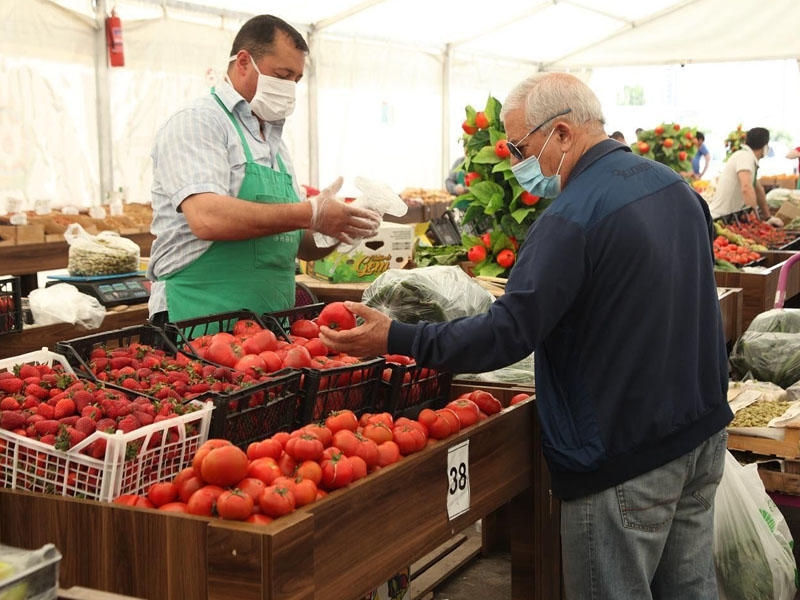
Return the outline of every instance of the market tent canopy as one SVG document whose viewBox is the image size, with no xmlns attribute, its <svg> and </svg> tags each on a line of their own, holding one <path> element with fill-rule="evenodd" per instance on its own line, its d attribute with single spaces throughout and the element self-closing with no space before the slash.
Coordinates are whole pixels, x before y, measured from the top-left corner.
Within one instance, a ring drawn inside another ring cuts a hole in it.
<svg viewBox="0 0 800 600">
<path fill-rule="evenodd" d="M 4 151 L 0 158 L 0 203 L 6 190 L 20 190 L 30 207 L 36 199 L 51 198 L 54 206 L 99 204 L 109 190 L 124 187 L 132 201 L 149 202 L 150 148 L 157 127 L 182 105 L 200 94 L 221 77 L 233 37 L 244 20 L 258 13 L 275 13 L 301 29 L 311 44 L 307 76 L 298 88 L 298 104 L 284 131 L 299 181 L 323 186 L 342 173 L 347 181 L 366 173 L 399 189 L 408 186 L 439 188 L 452 159 L 459 155 L 460 124 L 467 104 L 480 107 L 489 94 L 501 100 L 514 84 L 536 70 L 570 70 L 587 79 L 595 68 L 607 65 L 648 65 L 800 58 L 800 5 L 794 0 L 579 0 L 509 2 L 496 8 L 482 0 L 461 0 L 457 3 L 422 0 L 60 0 L 0 0 L 0 137 Z M 103 20 L 113 4 L 122 19 L 126 58 L 125 68 L 107 67 Z M 753 82 L 734 81 L 731 85 L 739 89 Z"/>
</svg>

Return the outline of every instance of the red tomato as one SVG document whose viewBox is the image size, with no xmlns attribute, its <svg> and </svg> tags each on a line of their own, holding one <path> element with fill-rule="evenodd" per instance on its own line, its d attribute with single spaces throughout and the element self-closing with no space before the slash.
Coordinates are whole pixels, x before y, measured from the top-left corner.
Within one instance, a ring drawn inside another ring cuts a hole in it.
<svg viewBox="0 0 800 600">
<path fill-rule="evenodd" d="M 213 516 L 215 510 L 217 497 L 224 492 L 223 488 L 213 485 L 205 485 L 193 493 L 187 501 L 187 512 L 190 514 L 205 516 Z"/>
<path fill-rule="evenodd" d="M 194 476 L 195 476 L 194 470 L 191 466 L 183 469 L 176 474 L 172 481 L 175 484 L 176 488 L 180 488 L 183 482 Z"/>
<path fill-rule="evenodd" d="M 456 412 L 449 408 L 444 408 L 438 409 L 435 412 L 447 421 L 450 425 L 451 435 L 459 432 L 461 428 L 461 423 L 459 418 Z"/>
<path fill-rule="evenodd" d="M 462 128 L 467 134 L 472 135 L 477 132 L 477 127 L 471 124 L 467 121 L 465 120 L 462 124 Z"/>
<path fill-rule="evenodd" d="M 281 470 L 276 460 L 270 457 L 264 456 L 250 461 L 247 467 L 246 476 L 256 478 L 262 481 L 267 485 L 271 485 L 275 478 L 282 474 Z"/>
<path fill-rule="evenodd" d="M 263 330 L 263 328 L 257 321 L 250 319 L 240 319 L 235 323 L 232 331 L 233 335 L 239 337 L 245 335 L 251 335 Z"/>
<path fill-rule="evenodd" d="M 496 259 L 497 264 L 505 269 L 510 268 L 514 264 L 515 260 L 515 255 L 513 251 L 507 248 L 500 251 L 497 256 Z"/>
<path fill-rule="evenodd" d="M 305 461 L 299 465 L 298 464 L 295 474 L 297 479 L 300 480 L 309 479 L 315 483 L 315 485 L 319 485 L 322 477 L 322 470 L 319 462 L 315 461 Z"/>
<path fill-rule="evenodd" d="M 253 477 L 246 477 L 237 484 L 237 488 L 241 491 L 251 496 L 256 503 L 260 494 L 268 485 L 260 479 Z"/>
<path fill-rule="evenodd" d="M 485 260 L 487 254 L 485 246 L 479 245 L 474 245 L 468 250 L 467 255 L 469 261 L 476 263 L 478 263 Z"/>
<path fill-rule="evenodd" d="M 295 503 L 297 507 L 304 506 L 313 502 L 316 500 L 318 488 L 315 482 L 310 479 L 302 479 L 296 483 L 295 488 L 293 491 L 295 498 Z"/>
<path fill-rule="evenodd" d="M 381 443 L 378 447 L 379 454 L 378 465 L 383 467 L 396 462 L 400 459 L 400 451 L 397 443 L 392 440 Z"/>
<path fill-rule="evenodd" d="M 359 442 L 357 438 L 357 434 L 353 431 L 349 429 L 340 429 L 333 434 L 331 445 L 340 450 L 347 456 L 353 456 L 356 452 L 356 448 Z"/>
<path fill-rule="evenodd" d="M 476 403 L 466 398 L 458 398 L 447 403 L 445 407 L 452 410 L 457 416 L 462 427 L 467 427 L 478 422 L 480 410 Z"/>
<path fill-rule="evenodd" d="M 324 306 L 317 318 L 317 324 L 320 326 L 326 326 L 332 329 L 344 330 L 354 328 L 356 325 L 355 315 L 345 306 L 344 302 L 332 302 Z"/>
<path fill-rule="evenodd" d="M 265 361 L 259 354 L 245 354 L 238 360 L 234 366 L 235 370 L 244 372 L 251 376 L 256 378 L 265 372 L 267 366 Z"/>
<path fill-rule="evenodd" d="M 416 427 L 410 424 L 403 423 L 394 427 L 393 434 L 393 438 L 398 447 L 401 454 L 406 456 L 424 448 L 427 442 L 428 436 L 420 427 Z"/>
<path fill-rule="evenodd" d="M 349 410 L 342 410 L 340 411 L 333 411 L 325 418 L 325 426 L 334 434 L 341 429 L 348 429 L 354 432 L 357 430 L 358 424 L 358 419 L 353 411 Z"/>
<path fill-rule="evenodd" d="M 525 393 L 520 393 L 513 395 L 510 401 L 510 405 L 515 405 L 527 400 L 531 398 L 531 394 Z"/>
<path fill-rule="evenodd" d="M 378 444 L 392 439 L 392 432 L 391 427 L 382 422 L 371 422 L 363 426 L 362 431 L 362 435 Z"/>
<path fill-rule="evenodd" d="M 187 513 L 187 503 L 180 501 L 174 501 L 162 505 L 158 507 L 158 510 L 169 512 L 174 512 Z"/>
<path fill-rule="evenodd" d="M 686 151 L 680 151 L 678 154 L 678 158 L 680 161 L 684 161 L 688 159 L 687 158 L 688 156 Z"/>
<path fill-rule="evenodd" d="M 480 174 L 476 172 L 468 172 L 465 177 L 464 185 L 469 188 L 472 184 L 481 179 Z"/>
<path fill-rule="evenodd" d="M 347 485 L 353 480 L 353 467 L 351 462 L 342 452 L 332 447 L 325 450 L 326 458 L 321 462 L 322 473 L 321 486 L 328 490 L 338 489 Z"/>
<path fill-rule="evenodd" d="M 520 202 L 527 206 L 532 206 L 538 203 L 540 199 L 540 197 L 532 194 L 525 189 L 520 196 Z"/>
<path fill-rule="evenodd" d="M 296 503 L 294 495 L 288 488 L 281 486 L 268 486 L 259 497 L 259 504 L 263 514 L 273 518 L 276 518 L 292 512 L 295 508 Z"/>
<path fill-rule="evenodd" d="M 164 481 L 166 482 L 156 482 L 150 485 L 147 490 L 147 498 L 151 501 L 154 506 L 159 507 L 164 504 L 175 501 L 178 497 L 178 487 L 172 482 Z"/>
<path fill-rule="evenodd" d="M 637 147 L 639 151 L 642 154 L 646 154 L 650 149 L 649 143 L 642 141 L 638 143 Z"/>
<path fill-rule="evenodd" d="M 242 349 L 245 353 L 252 354 L 259 354 L 265 351 L 274 351 L 277 347 L 277 339 L 274 333 L 268 329 L 264 329 L 245 338 L 241 343 Z"/>
<path fill-rule="evenodd" d="M 264 360 L 265 364 L 265 371 L 269 373 L 277 371 L 283 368 L 283 362 L 276 352 L 270 350 L 266 350 L 258 354 Z"/>
<path fill-rule="evenodd" d="M 211 484 L 222 486 L 233 486 L 247 475 L 248 467 L 248 459 L 246 453 L 236 446 L 230 445 L 213 449 L 205 456 L 200 466 L 202 479 Z"/>
<path fill-rule="evenodd" d="M 292 437 L 286 443 L 285 452 L 297 461 L 317 460 L 321 459 L 324 448 L 323 443 L 318 437 L 310 433 L 304 433 L 298 436 Z"/>
<path fill-rule="evenodd" d="M 254 505 L 254 499 L 250 494 L 237 488 L 237 489 L 223 491 L 216 500 L 216 509 L 219 516 L 224 519 L 233 520 L 246 520 L 252 513 Z"/>
<path fill-rule="evenodd" d="M 197 450 L 193 458 L 192 466 L 194 470 L 194 474 L 199 477 L 202 477 L 201 467 L 203 461 L 210 451 L 214 449 L 226 446 L 230 446 L 233 444 L 229 440 L 218 438 L 211 438 L 202 444 Z"/>
<path fill-rule="evenodd" d="M 489 234 L 488 232 L 481 235 L 481 240 L 485 247 L 490 248 L 492 247 L 492 242 L 490 232 Z"/>
<path fill-rule="evenodd" d="M 331 443 L 333 434 L 327 427 L 319 423 L 311 423 L 302 427 L 302 431 L 310 433 L 319 439 L 322 443 L 324 447 L 328 447 Z"/>
<path fill-rule="evenodd" d="M 494 151 L 497 156 L 502 159 L 508 158 L 510 155 L 510 151 L 508 148 L 508 144 L 506 139 L 501 139 L 496 142 L 494 147 Z"/>
<path fill-rule="evenodd" d="M 180 501 L 187 503 L 192 494 L 199 489 L 205 484 L 201 478 L 193 474 L 191 477 L 183 480 L 178 487 L 178 492 Z"/>
<path fill-rule="evenodd" d="M 328 347 L 317 337 L 316 337 L 309 340 L 303 345 L 309 352 L 312 357 L 323 357 L 328 355 L 330 351 Z"/>
<path fill-rule="evenodd" d="M 475 123 L 478 129 L 488 129 L 490 122 L 484 111 L 480 111 L 476 113 Z"/>
<path fill-rule="evenodd" d="M 662 145 L 666 148 L 672 148 L 674 144 L 674 140 L 671 138 L 667 138 L 663 140 Z"/>
<path fill-rule="evenodd" d="M 123 494 L 113 500 L 113 503 L 129 506 L 133 506 L 145 508 L 156 508 L 147 497 L 134 494 Z"/>
<path fill-rule="evenodd" d="M 657 135 L 662 135 L 664 132 L 664 127 L 660 125 L 655 127 L 654 132 Z"/>
<path fill-rule="evenodd" d="M 364 477 L 367 475 L 369 468 L 365 460 L 361 456 L 355 455 L 348 458 L 352 467 L 353 475 L 352 481 L 355 481 Z"/>
<path fill-rule="evenodd" d="M 467 398 L 475 402 L 481 411 L 488 415 L 496 414 L 502 410 L 502 403 L 490 393 L 484 390 L 475 390 L 468 394 Z"/>
<path fill-rule="evenodd" d="M 262 440 L 253 442 L 249 444 L 246 453 L 249 460 L 253 460 L 262 457 L 270 457 L 276 460 L 278 459 L 283 451 L 283 444 L 278 440 L 274 438 L 269 438 Z"/>
<path fill-rule="evenodd" d="M 286 353 L 286 355 L 282 363 L 283 368 L 291 367 L 294 368 L 309 368 L 312 366 L 311 355 L 308 349 L 301 345 L 293 345 Z"/>
<path fill-rule="evenodd" d="M 237 344 L 219 341 L 212 341 L 206 348 L 204 354 L 204 358 L 209 361 L 218 364 L 229 367 L 234 367 L 236 363 L 241 355 L 241 347 Z"/>
<path fill-rule="evenodd" d="M 317 338 L 319 334 L 319 326 L 314 321 L 307 319 L 298 319 L 291 324 L 290 329 L 290 333 L 293 335 L 303 337 L 308 339 Z"/>
<path fill-rule="evenodd" d="M 266 525 L 271 523 L 274 519 L 266 515 L 259 513 L 254 513 L 249 516 L 245 521 L 249 523 L 261 525 Z"/>
<path fill-rule="evenodd" d="M 284 451 L 278 461 L 278 465 L 282 475 L 289 476 L 294 476 L 295 471 L 297 466 L 297 463 L 293 457 Z"/>
</svg>

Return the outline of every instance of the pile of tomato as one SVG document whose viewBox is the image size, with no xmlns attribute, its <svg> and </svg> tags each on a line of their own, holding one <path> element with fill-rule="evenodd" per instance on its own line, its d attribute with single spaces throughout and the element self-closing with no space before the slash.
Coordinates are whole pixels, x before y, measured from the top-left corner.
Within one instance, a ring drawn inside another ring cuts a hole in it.
<svg viewBox="0 0 800 600">
<path fill-rule="evenodd" d="M 747 218 L 726 225 L 727 229 L 748 239 L 752 240 L 756 243 L 771 249 L 778 249 L 786 245 L 794 239 L 792 235 L 783 229 L 774 227 L 768 223 L 759 219 L 756 215 L 750 214 Z"/>
<path fill-rule="evenodd" d="M 740 246 L 731 242 L 722 235 L 716 237 L 713 243 L 714 255 L 715 259 L 723 260 L 739 266 L 747 264 L 760 259 L 761 254 L 743 246 Z"/>
<path fill-rule="evenodd" d="M 476 390 L 447 403 L 442 409 L 422 409 L 417 419 L 402 417 L 395 418 L 389 413 L 365 413 L 359 417 L 351 410 L 332 411 L 322 422 L 311 423 L 290 432 L 282 431 L 270 437 L 252 443 L 244 450 L 223 439 L 209 439 L 196 451 L 191 465 L 169 480 L 153 483 L 141 494 L 126 494 L 114 499 L 115 503 L 197 515 L 265 524 L 302 506 L 315 502 L 326 495 L 424 448 L 435 441 L 448 437 L 502 410 L 501 402 L 489 392 Z M 529 394 L 519 394 L 510 401 L 515 404 L 529 398 Z"/>
</svg>

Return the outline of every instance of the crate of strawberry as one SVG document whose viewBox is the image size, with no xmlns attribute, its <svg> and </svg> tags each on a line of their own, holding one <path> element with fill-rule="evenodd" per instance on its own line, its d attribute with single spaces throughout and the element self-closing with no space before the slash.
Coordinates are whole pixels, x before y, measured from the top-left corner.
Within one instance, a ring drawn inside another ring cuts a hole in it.
<svg viewBox="0 0 800 600">
<path fill-rule="evenodd" d="M 282 370 L 270 373 L 258 372 L 254 369 L 241 370 L 207 360 L 178 349 L 165 331 L 150 325 L 140 325 L 61 342 L 58 346 L 80 373 L 120 389 L 133 391 L 154 399 L 172 398 L 183 402 L 194 399 L 211 401 L 215 407 L 210 428 L 214 437 L 225 437 L 235 444 L 241 446 L 296 422 L 302 400 L 299 390 L 301 373 L 296 370 Z M 223 332 L 214 335 L 230 335 Z"/>
<path fill-rule="evenodd" d="M 121 493 L 137 493 L 155 481 L 175 474 L 187 466 L 194 452 L 208 437 L 212 404 L 197 402 L 182 403 L 171 399 L 155 402 L 148 398 L 108 387 L 98 382 L 78 377 L 64 356 L 45 349 L 0 361 L 0 484 L 7 488 L 109 501 Z"/>
</svg>

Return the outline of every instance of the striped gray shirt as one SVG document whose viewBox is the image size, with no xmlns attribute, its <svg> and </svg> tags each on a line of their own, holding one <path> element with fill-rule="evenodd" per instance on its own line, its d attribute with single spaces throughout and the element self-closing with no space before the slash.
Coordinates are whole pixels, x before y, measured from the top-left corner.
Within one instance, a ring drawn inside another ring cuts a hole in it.
<svg viewBox="0 0 800 600">
<path fill-rule="evenodd" d="M 172 116 L 157 131 L 151 155 L 153 166 L 152 202 L 153 216 L 151 231 L 156 237 L 151 249 L 148 276 L 153 282 L 149 304 L 150 315 L 167 309 L 164 283 L 155 281 L 186 266 L 202 254 L 212 242 L 196 238 L 179 208 L 185 198 L 193 194 L 207 192 L 236 197 L 243 181 L 246 160 L 240 137 L 233 123 L 209 92 Z M 256 162 L 277 169 L 276 152 L 280 155 L 293 180 L 294 186 L 300 197 L 300 192 L 286 145 L 281 138 L 284 120 L 264 124 L 264 141 L 259 134 L 259 122 L 252 114 L 248 102 L 226 82 L 220 82 L 215 89 L 221 101 L 238 120 Z"/>
</svg>

